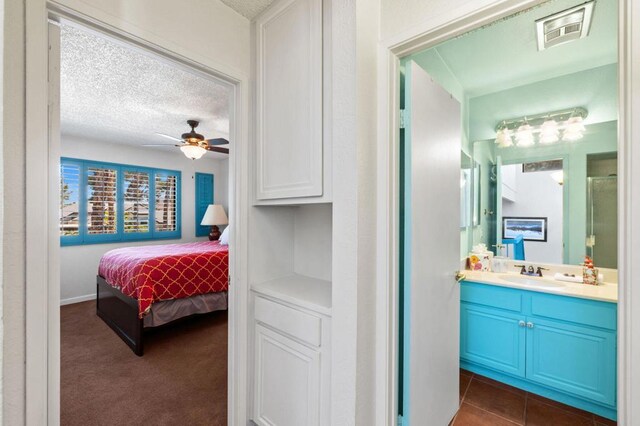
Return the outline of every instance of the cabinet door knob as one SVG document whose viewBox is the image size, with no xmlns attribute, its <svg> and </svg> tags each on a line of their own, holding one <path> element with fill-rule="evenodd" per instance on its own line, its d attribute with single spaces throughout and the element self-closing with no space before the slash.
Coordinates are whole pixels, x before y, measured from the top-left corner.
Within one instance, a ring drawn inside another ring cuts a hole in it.
<svg viewBox="0 0 640 426">
<path fill-rule="evenodd" d="M 518 324 L 520 328 L 521 327 L 525 327 L 526 323 L 524 322 L 526 321 L 520 320 Z"/>
<path fill-rule="evenodd" d="M 534 324 L 531 322 L 527 322 L 526 326 L 531 329 L 532 328 L 534 328 Z"/>
</svg>

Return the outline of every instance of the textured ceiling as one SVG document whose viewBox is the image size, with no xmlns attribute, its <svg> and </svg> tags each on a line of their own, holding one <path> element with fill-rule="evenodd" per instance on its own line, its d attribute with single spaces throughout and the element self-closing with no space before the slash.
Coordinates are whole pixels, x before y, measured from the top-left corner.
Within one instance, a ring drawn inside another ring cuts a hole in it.
<svg viewBox="0 0 640 426">
<path fill-rule="evenodd" d="M 247 18 L 251 20 L 257 16 L 269 6 L 274 0 L 222 0 L 222 2 L 231 8 Z"/>
<path fill-rule="evenodd" d="M 215 81 L 203 78 L 149 54 L 98 35 L 68 26 L 61 26 L 61 133 L 83 138 L 139 146 L 143 144 L 171 144 L 170 140 L 153 134 L 157 132 L 178 137 L 189 130 L 186 119 L 198 119 L 201 123 L 197 130 L 207 138 L 229 137 L 229 110 L 231 91 L 229 87 Z M 223 154 L 210 152 L 206 155 L 211 158 L 228 158 Z M 174 150 L 181 155 L 177 148 L 158 148 L 162 150 Z"/>
<path fill-rule="evenodd" d="M 592 24 L 589 36 L 585 38 L 538 52 L 536 43 L 535 20 L 580 4 L 584 0 L 552 0 L 528 11 L 508 18 L 444 43 L 433 49 L 441 58 L 470 98 L 596 67 L 617 62 L 617 0 L 596 0 Z M 429 52 L 411 56 L 420 65 L 423 59 L 428 60 Z"/>
</svg>

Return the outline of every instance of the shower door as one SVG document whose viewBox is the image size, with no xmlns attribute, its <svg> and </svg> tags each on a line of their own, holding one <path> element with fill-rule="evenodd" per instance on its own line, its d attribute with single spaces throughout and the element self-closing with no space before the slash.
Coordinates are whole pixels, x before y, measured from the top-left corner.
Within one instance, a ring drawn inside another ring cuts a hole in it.
<svg viewBox="0 0 640 426">
<path fill-rule="evenodd" d="M 617 177 L 612 175 L 607 177 L 591 177 L 587 178 L 588 191 L 587 204 L 587 252 L 592 258 L 596 266 L 608 268 L 617 268 Z"/>
</svg>

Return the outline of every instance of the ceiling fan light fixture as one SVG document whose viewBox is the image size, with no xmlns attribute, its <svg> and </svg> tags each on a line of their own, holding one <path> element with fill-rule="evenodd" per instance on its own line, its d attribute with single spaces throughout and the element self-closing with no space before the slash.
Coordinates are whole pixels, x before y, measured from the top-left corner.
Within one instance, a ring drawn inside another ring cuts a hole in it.
<svg viewBox="0 0 640 426">
<path fill-rule="evenodd" d="M 187 158 L 194 160 L 200 159 L 207 151 L 206 149 L 198 145 L 185 145 L 180 147 L 180 149 L 184 154 Z"/>
</svg>

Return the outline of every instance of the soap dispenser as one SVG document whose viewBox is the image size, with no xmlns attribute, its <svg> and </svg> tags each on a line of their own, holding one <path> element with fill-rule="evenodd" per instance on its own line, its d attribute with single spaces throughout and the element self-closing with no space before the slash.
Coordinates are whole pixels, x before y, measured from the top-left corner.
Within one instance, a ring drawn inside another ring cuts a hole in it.
<svg viewBox="0 0 640 426">
<path fill-rule="evenodd" d="M 493 259 L 493 272 L 499 273 L 503 273 L 507 272 L 507 264 L 508 258 L 503 255 L 503 249 L 507 247 L 503 244 L 497 244 L 493 246 L 496 248 L 496 255 Z"/>
</svg>

